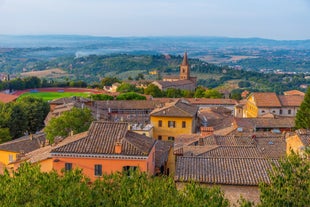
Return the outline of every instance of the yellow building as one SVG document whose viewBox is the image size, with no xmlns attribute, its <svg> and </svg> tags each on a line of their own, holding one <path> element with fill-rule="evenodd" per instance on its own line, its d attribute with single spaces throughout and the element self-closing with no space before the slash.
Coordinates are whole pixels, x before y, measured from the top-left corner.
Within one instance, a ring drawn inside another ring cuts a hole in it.
<svg viewBox="0 0 310 207">
<path fill-rule="evenodd" d="M 273 117 L 274 115 L 281 116 L 292 117 L 296 116 L 298 110 L 305 96 L 297 95 L 278 95 L 273 92 L 254 92 L 256 93 L 251 93 L 248 97 L 246 101 L 246 105 L 244 108 L 244 112 L 245 118 L 260 117 Z"/>
<path fill-rule="evenodd" d="M 182 134 L 191 134 L 196 132 L 197 122 L 197 107 L 189 104 L 189 103 L 183 100 L 178 100 L 171 103 L 166 104 L 163 108 L 156 109 L 150 113 L 150 117 L 151 123 L 154 127 L 153 132 L 153 138 L 160 140 L 167 140 L 174 141 L 175 137 Z"/>
<path fill-rule="evenodd" d="M 18 158 L 26 153 L 30 152 L 44 146 L 45 142 L 45 135 L 42 133 L 39 134 L 31 135 L 24 136 L 20 138 L 7 142 L 0 144 L 0 164 L 3 168 L 7 168 L 9 167 L 11 163 L 15 162 Z"/>
<path fill-rule="evenodd" d="M 305 149 L 310 147 L 310 130 L 300 129 L 295 132 L 297 133 L 293 135 L 288 137 L 286 140 L 287 146 L 286 150 L 287 154 L 290 154 L 292 150 L 293 151 L 296 153 L 302 153 Z"/>
</svg>

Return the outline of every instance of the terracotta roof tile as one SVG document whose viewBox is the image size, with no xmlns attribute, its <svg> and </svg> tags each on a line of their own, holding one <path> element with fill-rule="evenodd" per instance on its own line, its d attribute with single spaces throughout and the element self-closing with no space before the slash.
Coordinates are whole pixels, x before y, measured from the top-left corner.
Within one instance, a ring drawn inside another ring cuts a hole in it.
<svg viewBox="0 0 310 207">
<path fill-rule="evenodd" d="M 278 164 L 278 161 L 273 159 L 255 158 L 227 158 L 185 157 L 177 157 L 176 166 L 175 179 L 176 181 L 187 182 L 194 181 L 203 183 L 216 184 L 241 185 L 257 185 L 261 182 L 269 183 L 270 181 L 268 174 L 268 171 L 272 169 L 272 163 Z"/>
<path fill-rule="evenodd" d="M 294 95 L 280 95 L 279 97 L 280 103 L 281 101 L 282 106 L 287 107 L 299 107 L 303 101 L 304 100 L 304 96 Z"/>
<path fill-rule="evenodd" d="M 230 99 L 219 99 L 203 98 L 189 98 L 185 99 L 188 100 L 191 104 L 200 105 L 236 105 L 238 102 L 236 100 Z"/>
<path fill-rule="evenodd" d="M 146 100 L 128 100 L 124 101 L 118 100 L 113 100 L 111 101 L 97 101 L 95 102 L 95 106 L 99 106 L 97 107 L 101 109 L 106 109 L 110 108 L 111 110 L 114 109 L 153 109 L 162 106 L 162 104 L 160 101 Z"/>
<path fill-rule="evenodd" d="M 155 148 L 155 165 L 158 169 L 159 168 L 165 164 L 165 162 L 167 162 L 169 154 L 169 150 L 173 147 L 173 142 L 167 141 L 165 141 L 157 140 Z"/>
<path fill-rule="evenodd" d="M 180 99 L 176 101 L 171 103 L 167 103 L 165 107 L 160 108 L 156 109 L 153 110 L 150 115 L 153 116 L 160 116 L 179 117 L 193 117 L 197 114 L 198 108 Z"/>
<path fill-rule="evenodd" d="M 289 90 L 291 91 L 286 91 L 285 90 L 284 95 L 296 95 L 305 96 L 305 93 L 302 92 L 298 90 Z"/>
<path fill-rule="evenodd" d="M 57 148 L 52 150 L 52 153 L 65 153 L 90 154 L 94 154 L 115 155 L 115 144 L 120 141 L 121 144 L 121 151 L 120 155 L 143 156 L 148 156 L 155 143 L 155 140 L 143 135 L 138 134 L 127 130 L 128 124 L 126 123 L 119 123 L 109 122 L 97 121 L 93 122 L 88 132 L 88 136 L 84 138 L 79 140 Z"/>
<path fill-rule="evenodd" d="M 45 143 L 46 138 L 44 133 L 41 133 L 37 134 L 29 135 L 4 143 L 0 144 L 0 150 L 15 152 L 20 153 L 27 153 L 31 151 L 35 150 L 43 146 Z"/>
<path fill-rule="evenodd" d="M 252 94 L 254 97 L 255 102 L 258 107 L 281 107 L 281 104 L 279 99 L 278 98 L 277 94 L 273 92 L 256 92 Z"/>
</svg>

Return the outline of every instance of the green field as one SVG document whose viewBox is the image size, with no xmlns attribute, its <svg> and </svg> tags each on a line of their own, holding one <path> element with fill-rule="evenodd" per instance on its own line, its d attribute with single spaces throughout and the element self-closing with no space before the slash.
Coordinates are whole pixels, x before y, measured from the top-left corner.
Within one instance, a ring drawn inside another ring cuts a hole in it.
<svg viewBox="0 0 310 207">
<path fill-rule="evenodd" d="M 70 97 L 74 96 L 81 97 L 89 97 L 90 93 L 88 92 L 29 92 L 22 94 L 19 98 L 27 96 L 39 97 L 46 101 L 52 100 L 65 97 Z"/>
</svg>

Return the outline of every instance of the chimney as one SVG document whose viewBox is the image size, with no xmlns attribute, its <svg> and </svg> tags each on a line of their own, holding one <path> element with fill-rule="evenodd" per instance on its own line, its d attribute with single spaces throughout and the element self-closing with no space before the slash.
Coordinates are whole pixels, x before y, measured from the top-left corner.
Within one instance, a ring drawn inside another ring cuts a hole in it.
<svg viewBox="0 0 310 207">
<path fill-rule="evenodd" d="M 211 135 L 213 135 L 213 131 L 214 131 L 213 127 L 211 127 L 201 126 L 200 130 L 201 132 L 201 136 L 204 137 Z"/>
<path fill-rule="evenodd" d="M 116 142 L 115 145 L 115 154 L 120 154 L 122 150 L 122 148 L 121 150 L 122 146 L 121 142 Z"/>
</svg>

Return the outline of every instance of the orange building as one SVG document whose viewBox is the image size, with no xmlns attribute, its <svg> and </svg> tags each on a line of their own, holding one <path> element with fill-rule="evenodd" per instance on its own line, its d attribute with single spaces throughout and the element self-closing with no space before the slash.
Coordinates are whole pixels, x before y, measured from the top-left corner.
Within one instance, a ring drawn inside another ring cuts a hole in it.
<svg viewBox="0 0 310 207">
<path fill-rule="evenodd" d="M 146 172 L 150 175 L 154 175 L 155 171 L 155 147 L 156 141 L 150 138 L 128 130 L 128 126 L 127 123 L 117 123 L 97 121 L 98 122 L 93 122 L 86 137 L 56 148 L 51 151 L 53 162 L 53 169 L 59 172 L 64 169 L 69 171 L 73 168 L 78 168 L 82 169 L 84 174 L 92 180 L 99 178 L 104 174 L 107 174 L 119 171 L 125 171 L 131 169 L 138 169 L 143 172 Z"/>
</svg>

